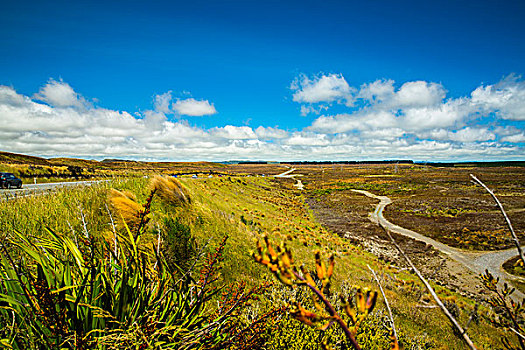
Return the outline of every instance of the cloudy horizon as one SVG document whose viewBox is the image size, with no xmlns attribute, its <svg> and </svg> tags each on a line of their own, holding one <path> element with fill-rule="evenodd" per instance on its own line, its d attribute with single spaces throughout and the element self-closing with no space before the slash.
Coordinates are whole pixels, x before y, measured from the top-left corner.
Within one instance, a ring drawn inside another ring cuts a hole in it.
<svg viewBox="0 0 525 350">
<path fill-rule="evenodd" d="M 300 113 L 312 121 L 303 129 L 286 129 L 265 125 L 250 126 L 229 124 L 221 127 L 204 128 L 195 125 L 194 120 L 200 118 L 221 118 L 220 108 L 208 97 L 173 98 L 171 90 L 152 97 L 151 109 L 143 111 L 121 111 L 104 108 L 103 101 L 81 94 L 65 81 L 51 78 L 31 96 L 19 94 L 14 87 L 0 86 L 0 113 L 3 117 L 0 134 L 4 151 L 49 157 L 64 156 L 92 159 L 119 158 L 142 160 L 196 161 L 259 160 L 364 160 L 407 159 L 421 161 L 523 160 L 525 109 L 525 81 L 512 73 L 494 84 L 480 85 L 466 96 L 448 99 L 446 87 L 438 83 L 422 81 L 409 81 L 399 84 L 390 79 L 383 78 L 351 87 L 342 74 L 317 73 L 313 75 L 299 74 L 290 84 L 288 94 Z M 336 108 L 339 113 L 330 113 Z"/>
</svg>

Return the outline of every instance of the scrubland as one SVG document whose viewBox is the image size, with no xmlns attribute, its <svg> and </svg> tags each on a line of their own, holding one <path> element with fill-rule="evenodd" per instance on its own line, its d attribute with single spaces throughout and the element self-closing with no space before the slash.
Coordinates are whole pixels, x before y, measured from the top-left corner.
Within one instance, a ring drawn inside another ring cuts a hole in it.
<svg viewBox="0 0 525 350">
<path fill-rule="evenodd" d="M 327 297 L 341 315 L 345 314 L 338 299 L 341 293 L 347 300 L 355 300 L 359 289 L 377 291 L 378 287 L 368 267 L 376 271 L 392 308 L 400 346 L 406 349 L 461 349 L 465 346 L 435 305 L 418 279 L 398 262 L 386 262 L 323 225 L 312 210 L 312 201 L 323 204 L 354 187 L 388 195 L 396 200 L 387 213 L 406 227 L 415 218 L 418 231 L 461 247 L 484 248 L 489 243 L 506 248 L 508 241 L 496 242 L 490 237 L 475 238 L 473 233 L 482 229 L 493 232 L 501 229 L 487 198 L 464 178 L 465 171 L 383 167 L 298 167 L 307 191 L 294 190 L 291 179 L 251 176 L 255 173 L 277 174 L 279 166 L 235 166 L 221 169 L 230 176 L 152 180 L 149 171 L 135 177 L 123 177 L 92 186 L 58 190 L 52 194 L 0 203 L 0 218 L 2 245 L 0 336 L 3 346 L 15 348 L 247 348 L 292 349 L 348 348 L 347 339 L 336 324 L 323 331 L 298 317 L 297 302 L 307 309 L 322 314 L 304 286 L 290 287 L 280 282 L 269 269 L 254 260 L 257 243 L 266 239 L 275 246 L 286 244 L 297 266 L 304 264 L 304 272 L 316 270 L 315 255 L 317 251 L 323 261 L 333 254 L 335 267 Z M 514 335 L 491 323 L 493 312 L 487 303 L 471 299 L 435 283 L 435 289 L 461 323 L 468 326 L 467 332 L 480 349 L 499 349 L 503 335 L 516 342 Z M 383 299 L 379 294 L 375 307 L 354 332 L 362 349 L 387 349 L 391 347 L 390 326 Z M 357 209 L 348 218 L 350 231 L 377 233 L 377 229 L 365 217 L 374 204 L 371 199 L 341 196 L 335 205 Z M 505 185 L 502 197 L 513 213 L 523 205 L 521 169 Z M 471 222 L 473 214 L 480 214 L 479 228 L 458 229 L 462 224 L 445 225 L 443 232 L 436 229 L 446 217 Z M 487 182 L 492 186 L 503 179 L 492 172 Z M 523 224 L 518 215 L 513 217 L 522 236 Z M 352 326 L 351 316 L 341 316 Z"/>
</svg>

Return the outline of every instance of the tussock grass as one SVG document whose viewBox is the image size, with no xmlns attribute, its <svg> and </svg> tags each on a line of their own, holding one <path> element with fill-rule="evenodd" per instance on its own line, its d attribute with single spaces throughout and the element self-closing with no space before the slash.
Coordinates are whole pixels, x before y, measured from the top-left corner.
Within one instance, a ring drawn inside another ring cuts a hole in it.
<svg viewBox="0 0 525 350">
<path fill-rule="evenodd" d="M 191 203 L 190 197 L 186 190 L 181 184 L 178 180 L 172 177 L 163 177 L 158 175 L 154 176 L 150 184 L 151 190 L 155 190 L 157 195 L 166 203 L 174 206 L 187 204 Z"/>
<path fill-rule="evenodd" d="M 285 242 L 294 253 L 294 260 L 304 264 L 305 271 L 314 271 L 313 254 L 318 249 L 323 256 L 334 254 L 336 263 L 332 279 L 332 290 L 343 292 L 350 296 L 354 285 L 373 289 L 377 288 L 367 267 L 369 265 L 378 272 L 392 307 L 400 342 L 407 349 L 461 349 L 462 345 L 450 330 L 445 318 L 438 310 L 419 306 L 424 305 L 424 294 L 416 277 L 382 262 L 375 257 L 323 228 L 315 219 L 306 206 L 300 192 L 280 189 L 271 178 L 249 177 L 217 177 L 202 179 L 182 178 L 178 181 L 170 178 L 154 178 L 151 187 L 147 178 L 136 178 L 100 184 L 84 188 L 62 189 L 51 195 L 0 203 L 0 223 L 4 237 L 13 237 L 14 231 L 23 232 L 31 237 L 48 237 L 44 226 L 68 236 L 73 240 L 84 232 L 110 240 L 113 235 L 112 221 L 118 224 L 121 218 L 116 213 L 128 218 L 128 223 L 138 222 L 134 218 L 146 215 L 149 219 L 148 228 L 141 236 L 141 245 L 154 254 L 146 260 L 153 265 L 159 238 L 166 239 L 158 229 L 167 218 L 176 218 L 176 223 L 169 224 L 185 236 L 190 232 L 196 253 L 206 247 L 219 245 L 225 235 L 230 237 L 224 244 L 221 275 L 217 276 L 219 283 L 232 286 L 242 282 L 246 288 L 252 288 L 272 280 L 271 274 L 253 261 L 251 254 L 255 247 L 255 241 L 267 236 L 274 242 Z M 319 349 L 319 332 L 287 317 L 278 317 L 270 328 L 261 329 L 268 348 Z M 383 348 L 389 344 L 383 303 L 378 299 L 378 305 L 356 335 L 357 341 L 368 349 Z M 308 307 L 308 298 L 295 291 L 276 286 L 267 291 L 265 298 L 253 303 L 239 317 L 248 323 L 253 321 L 252 312 L 269 310 L 270 305 L 282 305 L 293 300 L 303 300 Z M 487 349 L 498 348 L 501 333 L 482 319 L 479 324 L 471 324 L 469 331 L 475 343 Z M 475 303 L 443 288 L 437 288 L 439 294 L 454 296 L 453 302 L 460 306 L 459 320 L 465 324 Z M 154 190 L 162 201 L 152 201 L 150 208 L 145 215 L 145 204 Z M 343 335 L 329 331 L 326 335 L 333 345 L 340 341 Z M 116 228 L 121 233 L 125 226 L 121 226 Z"/>
</svg>

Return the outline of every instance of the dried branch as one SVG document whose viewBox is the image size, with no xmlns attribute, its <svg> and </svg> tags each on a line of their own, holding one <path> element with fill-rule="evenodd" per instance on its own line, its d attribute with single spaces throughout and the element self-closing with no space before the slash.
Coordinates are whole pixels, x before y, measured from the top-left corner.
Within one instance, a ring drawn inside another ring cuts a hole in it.
<svg viewBox="0 0 525 350">
<path fill-rule="evenodd" d="M 511 327 L 509 329 L 514 333 L 520 338 L 525 340 L 525 336 L 519 332 L 515 329 Z"/>
<path fill-rule="evenodd" d="M 111 211 L 110 211 L 108 206 L 106 202 L 105 205 L 105 207 L 108 213 L 110 220 L 111 225 L 114 235 L 114 255 L 117 260 L 118 258 L 118 236 L 116 228 Z"/>
<path fill-rule="evenodd" d="M 477 302 L 474 307 L 474 308 L 470 314 L 469 320 L 468 321 L 465 327 L 465 330 L 467 330 L 471 323 L 477 316 L 478 309 L 479 305 Z"/>
<path fill-rule="evenodd" d="M 323 262 L 319 251 L 315 251 L 316 273 L 319 283 L 315 282 L 310 273 L 302 265 L 299 272 L 294 263 L 291 251 L 285 246 L 279 246 L 274 250 L 267 236 L 264 236 L 266 248 L 257 240 L 257 252 L 252 253 L 255 261 L 268 267 L 280 282 L 291 287 L 302 286 L 308 287 L 317 301 L 315 306 L 320 311 L 324 308 L 328 315 L 319 314 L 309 311 L 296 302 L 291 313 L 294 318 L 310 326 L 317 326 L 319 322 L 327 322 L 318 329 L 324 331 L 335 323 L 341 328 L 353 349 L 357 350 L 361 349 L 355 338 L 355 334 L 358 326 L 373 309 L 377 298 L 377 292 L 368 290 L 363 293 L 359 288 L 357 292 L 357 305 L 354 309 L 350 296 L 347 301 L 341 294 L 342 307 L 353 323 L 351 328 L 338 313 L 327 297 L 329 293 L 330 279 L 333 273 L 335 261 L 332 254 L 328 260 L 328 266 Z"/>
<path fill-rule="evenodd" d="M 488 188 L 484 183 L 471 173 L 470 176 L 473 180 L 475 182 L 483 187 L 493 198 L 496 202 L 500 209 L 505 219 L 511 233 L 513 239 L 518 251 L 520 258 L 522 261 L 525 266 L 525 258 L 523 254 L 519 240 L 514 230 L 510 220 L 503 207 L 499 200 L 493 192 L 493 191 Z"/>
<path fill-rule="evenodd" d="M 454 317 L 448 310 L 439 298 L 435 291 L 422 275 L 402 249 L 396 242 L 389 232 L 389 230 L 382 226 L 381 226 L 385 231 L 394 245 L 405 259 L 410 266 L 425 286 L 437 304 L 452 324 L 458 331 L 469 348 L 473 350 L 477 350 L 474 344 L 466 333 L 466 332 Z"/>
<path fill-rule="evenodd" d="M 389 315 L 390 322 L 393 334 L 396 340 L 396 342 L 398 338 L 396 330 L 392 312 L 387 298 L 385 294 L 381 284 L 374 270 L 368 265 L 367 264 L 368 269 L 372 272 L 373 276 L 379 287 L 381 293 L 385 302 L 385 305 L 388 311 Z"/>
</svg>

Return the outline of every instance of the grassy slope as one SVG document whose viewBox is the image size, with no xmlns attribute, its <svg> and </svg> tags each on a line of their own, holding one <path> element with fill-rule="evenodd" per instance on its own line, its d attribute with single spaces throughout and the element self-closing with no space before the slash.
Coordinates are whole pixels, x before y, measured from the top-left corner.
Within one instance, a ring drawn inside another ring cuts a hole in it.
<svg viewBox="0 0 525 350">
<path fill-rule="evenodd" d="M 397 326 L 401 331 L 402 339 L 417 339 L 420 347 L 426 343 L 428 348 L 449 349 L 464 349 L 462 342 L 454 336 L 446 319 L 437 309 L 417 307 L 421 304 L 420 298 L 424 291 L 414 276 L 385 265 L 373 256 L 351 245 L 327 231 L 316 222 L 304 204 L 300 193 L 281 189 L 268 178 L 243 177 L 219 178 L 193 180 L 188 178 L 182 180 L 192 196 L 193 204 L 189 212 L 179 213 L 190 226 L 200 245 L 209 240 L 215 245 L 225 234 L 230 235 L 225 256 L 223 276 L 225 282 L 243 280 L 256 284 L 271 277 L 264 267 L 254 263 L 250 255 L 255 246 L 254 241 L 267 233 L 274 242 L 286 242 L 294 253 L 295 260 L 313 268 L 313 251 L 320 249 L 326 258 L 331 251 L 336 253 L 335 285 L 333 290 L 337 291 L 345 285 L 373 286 L 367 264 L 385 276 L 384 286 L 393 308 Z M 53 195 L 22 199 L 16 202 L 0 202 L 0 224 L 5 235 L 14 228 L 38 235 L 41 222 L 61 232 L 82 232 L 83 228 L 80 212 L 84 214 L 88 230 L 93 233 L 109 229 L 109 217 L 105 208 L 107 186 L 132 190 L 141 201 L 147 196 L 147 179 L 138 178 L 132 180 L 99 185 L 82 189 L 61 190 Z M 473 324 L 468 330 L 476 344 L 486 349 L 499 347 L 499 334 L 483 320 L 479 325 Z M 474 302 L 437 287 L 442 296 L 455 300 L 462 310 L 460 318 L 462 324 L 466 323 Z M 307 333 L 314 331 L 296 323 L 282 321 L 280 326 Z M 375 312 L 378 317 L 384 313 L 384 306 L 380 303 Z M 153 210 L 162 211 L 162 207 Z"/>
<path fill-rule="evenodd" d="M 432 344 L 432 348 L 453 349 L 461 349 L 465 346 L 453 335 L 446 319 L 437 309 L 422 308 L 419 297 L 426 292 L 415 277 L 385 265 L 374 256 L 350 245 L 340 238 L 328 232 L 315 221 L 312 214 L 306 209 L 299 192 L 279 191 L 268 179 L 256 178 L 228 181 L 223 178 L 200 181 L 185 181 L 196 202 L 197 214 L 207 218 L 207 224 L 195 233 L 203 239 L 212 235 L 220 236 L 226 231 L 231 235 L 229 252 L 224 273 L 226 279 L 250 279 L 255 283 L 261 281 L 266 274 L 265 269 L 254 264 L 249 254 L 254 248 L 254 239 L 259 239 L 267 233 L 274 242 L 285 242 L 292 248 L 296 261 L 312 266 L 314 250 L 320 249 L 325 257 L 336 251 L 335 290 L 339 289 L 342 283 L 377 288 L 371 281 L 371 275 L 367 267 L 367 263 L 377 271 L 393 277 L 395 281 L 385 279 L 386 292 L 394 309 L 398 326 L 408 336 L 421 337 L 423 342 L 428 341 Z M 492 327 L 484 324 L 470 326 L 470 332 L 475 342 L 485 348 L 495 347 L 499 337 Z M 455 301 L 462 309 L 460 319 L 465 324 L 474 303 L 437 286 L 443 297 Z M 248 221 L 254 221 L 254 225 L 245 225 L 241 223 L 241 215 Z"/>
</svg>

